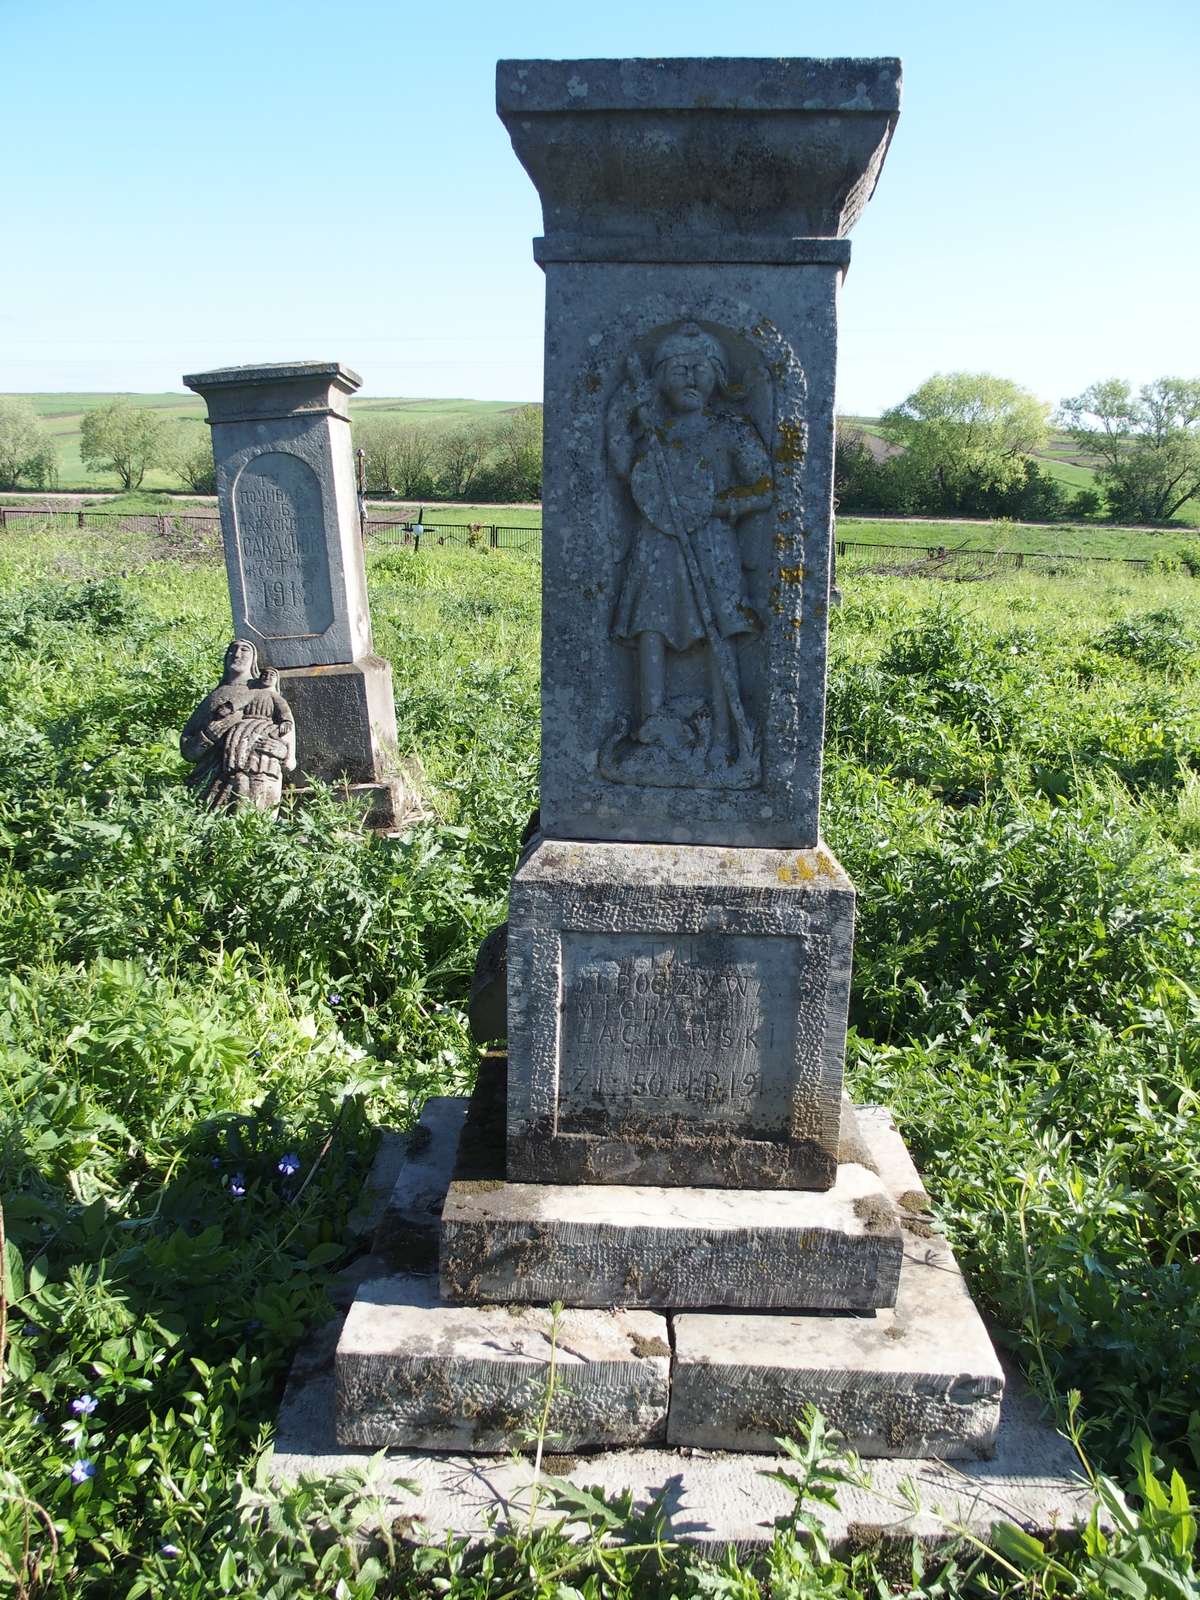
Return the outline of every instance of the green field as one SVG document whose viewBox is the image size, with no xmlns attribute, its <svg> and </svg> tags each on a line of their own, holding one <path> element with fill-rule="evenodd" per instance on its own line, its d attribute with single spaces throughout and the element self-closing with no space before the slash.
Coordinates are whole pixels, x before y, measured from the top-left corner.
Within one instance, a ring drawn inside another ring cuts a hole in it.
<svg viewBox="0 0 1200 1600">
<path fill-rule="evenodd" d="M 42 417 L 54 439 L 58 455 L 59 487 L 66 490 L 117 488 L 120 482 L 114 473 L 92 472 L 84 467 L 79 455 L 80 429 L 84 412 L 121 397 L 133 405 L 164 412 L 173 419 L 206 418 L 206 403 L 196 394 L 34 393 L 16 395 L 28 401 Z M 393 415 L 422 426 L 449 426 L 462 421 L 485 419 L 510 410 L 523 402 L 368 397 L 350 399 L 353 420 Z M 177 489 L 179 481 L 172 475 L 154 468 L 146 473 L 145 489 Z"/>
<path fill-rule="evenodd" d="M 1184 528 L 1159 531 L 1118 529 L 1099 524 L 1030 525 L 1004 522 L 980 523 L 921 520 L 870 519 L 847 516 L 837 518 L 838 539 L 869 544 L 975 550 L 1002 550 L 1053 555 L 1084 555 L 1133 559 L 1176 558 L 1187 555 L 1200 560 L 1200 529 Z"/>
<path fill-rule="evenodd" d="M 200 813 L 183 784 L 177 731 L 218 672 L 231 617 L 218 560 L 175 561 L 150 537 L 25 529 L 0 545 L 0 1177 L 8 1245 L 0 1468 L 0 1585 L 41 1599 L 308 1600 L 446 1596 L 450 1600 L 884 1600 L 1197 1595 L 1192 1532 L 1200 1470 L 1200 1117 L 1200 586 L 1127 569 L 1048 578 L 1025 572 L 963 587 L 847 572 L 832 628 L 822 831 L 859 888 L 847 1074 L 854 1099 L 892 1106 L 996 1338 L 1065 1426 L 1072 1390 L 1111 1529 L 1055 1558 L 1015 1526 L 994 1534 L 995 1554 L 952 1542 L 939 1555 L 827 1554 L 794 1521 L 759 1564 L 663 1548 L 654 1520 L 619 1503 L 559 1504 L 581 1542 L 516 1523 L 483 1549 L 356 1547 L 349 1535 L 371 1506 L 349 1481 L 272 1495 L 254 1486 L 293 1349 L 329 1312 L 335 1274 L 351 1260 L 346 1221 L 382 1125 L 408 1126 L 427 1095 L 463 1092 L 479 1060 L 464 1020 L 476 944 L 504 916 L 509 878 L 538 789 L 538 569 L 518 558 L 383 549 L 369 561 L 376 648 L 392 662 L 401 751 L 422 761 L 437 815 L 397 841 L 365 834 L 332 798 L 270 819 Z M 807 1465 L 788 1461 L 813 1510 L 848 1470 L 810 1433 Z M 246 1517 L 249 1494 L 266 1495 L 269 1517 Z"/>
</svg>

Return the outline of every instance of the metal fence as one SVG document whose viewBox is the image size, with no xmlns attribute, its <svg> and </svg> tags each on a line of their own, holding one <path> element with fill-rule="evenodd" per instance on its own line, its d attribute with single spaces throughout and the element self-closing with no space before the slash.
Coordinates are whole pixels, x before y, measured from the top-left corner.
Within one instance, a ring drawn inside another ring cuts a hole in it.
<svg viewBox="0 0 1200 1600">
<path fill-rule="evenodd" d="M 838 563 L 873 564 L 897 575 L 931 573 L 953 569 L 982 575 L 999 570 L 1031 569 L 1049 575 L 1079 570 L 1080 564 L 1117 564 L 1141 570 L 1153 565 L 1149 558 L 957 548 L 937 546 L 866 543 L 840 538 L 835 541 Z M 198 548 L 220 549 L 220 522 L 216 511 L 149 514 L 82 509 L 60 510 L 0 506 L 0 529 L 12 529 L 34 521 L 65 529 L 85 529 L 97 532 L 135 532 L 161 539 L 174 546 L 182 542 Z M 370 545 L 428 550 L 440 547 L 514 552 L 540 560 L 542 532 L 538 527 L 485 523 L 421 522 L 368 518 L 365 533 Z"/>
<path fill-rule="evenodd" d="M 1034 552 L 865 543 L 839 539 L 836 543 L 838 561 L 851 558 L 856 562 L 868 561 L 886 566 L 897 573 L 932 571 L 951 567 L 967 569 L 983 573 L 1000 569 L 1028 569 L 1051 575 L 1079 570 L 1080 564 L 1116 564 L 1143 570 L 1153 565 L 1151 559 L 1064 553 Z"/>
</svg>

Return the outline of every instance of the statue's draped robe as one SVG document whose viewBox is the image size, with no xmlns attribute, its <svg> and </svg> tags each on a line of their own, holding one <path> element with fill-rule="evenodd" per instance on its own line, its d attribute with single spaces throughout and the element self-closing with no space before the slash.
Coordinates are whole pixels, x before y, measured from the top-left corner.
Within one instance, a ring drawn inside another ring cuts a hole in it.
<svg viewBox="0 0 1200 1600">
<path fill-rule="evenodd" d="M 281 799 L 283 772 L 295 762 L 295 729 L 285 700 L 273 690 L 249 684 L 222 684 L 208 695 L 189 720 L 180 738 L 183 757 L 196 763 L 188 781 L 199 789 L 210 809 L 247 803 L 262 809 L 274 809 Z"/>
</svg>

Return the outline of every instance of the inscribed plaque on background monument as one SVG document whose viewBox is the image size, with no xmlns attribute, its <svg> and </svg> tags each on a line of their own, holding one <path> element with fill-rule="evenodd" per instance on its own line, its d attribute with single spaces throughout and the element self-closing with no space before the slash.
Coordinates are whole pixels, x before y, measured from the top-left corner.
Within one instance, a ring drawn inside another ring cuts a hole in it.
<svg viewBox="0 0 1200 1600">
<path fill-rule="evenodd" d="M 320 481 L 312 467 L 296 455 L 275 451 L 254 456 L 237 476 L 232 497 L 237 555 L 242 582 L 246 622 L 265 639 L 295 639 L 321 634 L 333 621 L 333 596 L 324 524 Z"/>
</svg>

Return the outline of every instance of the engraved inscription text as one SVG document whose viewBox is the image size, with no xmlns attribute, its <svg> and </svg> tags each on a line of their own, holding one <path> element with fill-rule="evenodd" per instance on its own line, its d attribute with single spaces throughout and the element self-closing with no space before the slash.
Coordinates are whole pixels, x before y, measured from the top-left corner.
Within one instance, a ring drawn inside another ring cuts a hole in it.
<svg viewBox="0 0 1200 1600">
<path fill-rule="evenodd" d="M 332 589 L 319 480 L 311 467 L 294 454 L 271 452 L 253 458 L 236 479 L 233 502 L 247 622 L 263 637 L 285 639 L 322 633 L 333 621 Z"/>
<path fill-rule="evenodd" d="M 558 1131 L 602 1133 L 631 1124 L 693 1123 L 760 1137 L 785 1137 L 789 1126 L 797 996 L 796 941 L 765 936 L 620 934 L 610 935 L 566 933 L 563 939 L 562 1001 L 563 1023 L 558 1115 Z"/>
</svg>

